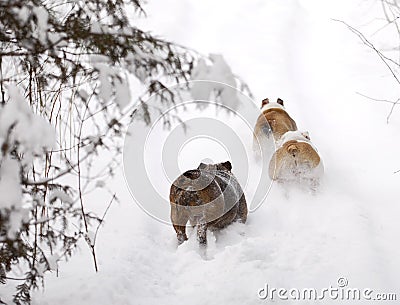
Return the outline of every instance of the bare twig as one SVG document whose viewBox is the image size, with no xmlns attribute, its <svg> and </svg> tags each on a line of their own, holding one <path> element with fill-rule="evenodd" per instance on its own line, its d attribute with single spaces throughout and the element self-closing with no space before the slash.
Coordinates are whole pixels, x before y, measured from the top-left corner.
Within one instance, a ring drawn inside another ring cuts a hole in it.
<svg viewBox="0 0 400 305">
<path fill-rule="evenodd" d="M 93 240 L 93 247 L 96 243 L 96 241 L 99 229 L 103 222 L 105 217 L 113 202 L 116 198 L 116 194 L 114 193 L 101 219 L 96 229 Z"/>
<path fill-rule="evenodd" d="M 83 157 L 76 163 L 71 165 L 66 169 L 62 171 L 53 177 L 39 180 L 37 181 L 32 181 L 28 179 L 23 179 L 22 182 L 23 184 L 28 185 L 36 186 L 40 185 L 44 185 L 48 184 L 57 179 L 69 173 L 73 170 L 78 166 L 79 162 L 82 162 L 92 155 L 89 153 Z"/>
<path fill-rule="evenodd" d="M 377 33 L 381 31 L 390 25 L 394 23 L 396 23 L 396 22 L 400 17 L 400 16 L 398 17 L 397 17 L 392 20 L 388 20 L 388 22 L 383 26 L 377 30 L 372 34 L 372 36 L 377 34 Z"/>
<path fill-rule="evenodd" d="M 1 104 L 4 105 L 5 103 L 5 92 L 4 88 L 3 71 L 3 65 L 2 56 L 0 56 L 0 84 L 1 96 L 2 96 L 1 100 Z"/>
<path fill-rule="evenodd" d="M 389 123 L 389 120 L 391 116 L 396 105 L 398 105 L 398 104 L 400 100 L 399 98 L 396 102 L 394 102 L 387 117 L 387 123 Z"/>
<path fill-rule="evenodd" d="M 359 37 L 364 44 L 370 48 L 376 53 L 387 68 L 390 72 L 393 77 L 400 86 L 400 80 L 395 71 L 390 65 L 390 63 L 400 67 L 400 63 L 395 61 L 392 59 L 386 56 L 379 50 L 358 30 L 348 24 L 342 20 L 332 19 L 334 21 L 339 22 L 345 25 L 355 34 Z M 384 102 L 392 104 L 392 106 L 386 119 L 387 123 L 389 123 L 390 118 L 396 105 L 400 102 L 400 98 L 396 101 L 391 101 L 383 99 L 375 99 L 364 95 L 360 93 L 356 93 L 362 96 L 374 101 Z M 387 14 L 385 13 L 387 18 L 389 18 Z M 395 21 L 396 25 L 397 27 L 397 23 Z"/>
<path fill-rule="evenodd" d="M 359 92 L 356 92 L 356 94 L 357 94 L 373 101 L 383 102 L 392 104 L 396 104 L 398 102 L 389 101 L 391 100 L 381 99 L 373 98 L 365 95 Z"/>
<path fill-rule="evenodd" d="M 395 101 L 392 101 L 384 99 L 378 99 L 367 96 L 358 92 L 356 92 L 357 94 L 366 98 L 373 101 L 382 102 L 388 103 L 392 105 L 388 115 L 386 119 L 387 123 L 389 123 L 390 118 L 396 105 L 398 105 L 400 102 L 400 98 Z"/>
<path fill-rule="evenodd" d="M 364 44 L 370 48 L 377 54 L 388 69 L 399 85 L 400 81 L 393 69 L 390 66 L 388 62 L 392 62 L 390 63 L 397 65 L 395 66 L 400 66 L 400 64 L 395 61 L 394 60 L 387 57 L 372 44 L 362 33 L 342 20 L 332 19 L 334 21 L 339 22 L 345 25 L 355 34 L 359 37 Z"/>
</svg>

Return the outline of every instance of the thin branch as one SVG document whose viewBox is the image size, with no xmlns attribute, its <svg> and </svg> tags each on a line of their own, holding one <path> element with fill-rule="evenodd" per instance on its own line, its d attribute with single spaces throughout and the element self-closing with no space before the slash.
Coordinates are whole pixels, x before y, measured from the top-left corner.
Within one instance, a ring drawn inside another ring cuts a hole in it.
<svg viewBox="0 0 400 305">
<path fill-rule="evenodd" d="M 400 100 L 399 98 L 395 103 L 394 102 L 387 117 L 387 124 L 389 124 L 389 121 L 395 107 L 399 102 Z"/>
<path fill-rule="evenodd" d="M 103 222 L 105 217 L 113 202 L 116 198 L 116 194 L 114 193 L 111 200 L 110 201 L 105 211 L 102 216 L 100 221 L 96 229 L 95 234 L 93 240 L 93 245 L 97 244 L 96 243 L 97 235 L 100 227 Z"/>
<path fill-rule="evenodd" d="M 381 60 L 386 66 L 390 72 L 397 82 L 400 85 L 400 81 L 393 69 L 390 66 L 388 62 L 389 61 L 397 66 L 400 66 L 400 64 L 394 61 L 394 60 L 387 57 L 378 50 L 361 32 L 356 29 L 345 22 L 341 20 L 336 19 L 332 19 L 332 20 L 343 24 L 347 26 L 353 33 L 357 35 L 364 44 L 373 50 L 379 56 Z"/>
<path fill-rule="evenodd" d="M 25 279 L 27 278 L 21 278 L 7 277 L 1 277 L 7 279 L 8 280 L 23 281 L 27 280 Z"/>
<path fill-rule="evenodd" d="M 5 105 L 5 92 L 4 87 L 3 70 L 3 65 L 2 56 L 0 56 L 0 84 L 1 96 L 2 96 L 1 100 L 1 104 L 4 105 Z"/>
<path fill-rule="evenodd" d="M 386 122 L 387 120 L 387 124 L 389 124 L 389 121 L 392 114 L 396 105 L 398 105 L 400 102 L 400 98 L 395 101 L 395 102 L 388 100 L 382 99 L 378 99 L 367 96 L 358 92 L 355 93 L 366 98 L 373 101 L 383 102 L 387 103 L 392 104 L 391 108 L 388 115 L 387 114 Z"/>
<path fill-rule="evenodd" d="M 367 96 L 359 92 L 356 92 L 356 94 L 357 94 L 373 101 L 384 102 L 392 104 L 397 104 L 397 101 L 395 102 L 388 100 L 382 99 L 378 99 Z"/>
<path fill-rule="evenodd" d="M 69 173 L 78 166 L 79 162 L 83 162 L 85 160 L 90 156 L 91 156 L 91 153 L 88 153 L 80 160 L 76 163 L 72 165 L 71 163 L 70 166 L 70 167 L 62 171 L 58 174 L 53 177 L 36 181 L 32 181 L 28 179 L 23 179 L 22 182 L 25 185 L 30 185 L 35 186 L 42 185 L 46 185 L 59 178 Z"/>
<path fill-rule="evenodd" d="M 376 35 L 379 32 L 384 29 L 388 26 L 392 24 L 392 23 L 396 23 L 396 22 L 400 17 L 399 15 L 397 18 L 396 16 L 396 18 L 392 20 L 388 20 L 388 22 L 383 26 L 377 30 L 373 33 L 372 32 L 372 36 Z"/>
<path fill-rule="evenodd" d="M 363 43 L 374 51 L 380 58 L 392 75 L 398 84 L 400 85 L 400 81 L 394 69 L 390 66 L 389 62 L 400 68 L 400 63 L 395 61 L 392 59 L 387 57 L 379 50 L 359 31 L 342 20 L 332 19 L 334 21 L 339 22 L 345 25 L 355 34 L 360 38 Z M 371 100 L 376 101 L 388 103 L 392 104 L 391 108 L 388 115 L 386 119 L 387 123 L 388 123 L 396 105 L 400 102 L 400 98 L 395 102 L 383 99 L 377 99 L 369 97 L 357 92 L 360 95 Z M 388 21 L 390 20 L 388 14 L 383 6 L 385 14 Z M 396 26 L 400 35 L 400 31 L 396 22 L 397 18 L 393 20 Z"/>
</svg>

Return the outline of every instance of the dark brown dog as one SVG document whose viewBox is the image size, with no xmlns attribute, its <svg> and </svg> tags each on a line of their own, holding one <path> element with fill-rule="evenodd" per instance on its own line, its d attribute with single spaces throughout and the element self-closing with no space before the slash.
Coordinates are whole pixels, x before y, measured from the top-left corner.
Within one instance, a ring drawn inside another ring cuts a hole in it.
<svg viewBox="0 0 400 305">
<path fill-rule="evenodd" d="M 296 131 L 297 127 L 296 122 L 289 116 L 284 107 L 284 101 L 278 98 L 277 103 L 270 103 L 268 97 L 262 101 L 261 109 L 262 113 L 259 117 L 255 126 L 254 130 L 254 134 L 255 138 L 261 139 L 266 136 L 269 138 L 271 134 L 272 134 L 276 142 L 288 131 Z"/>
<path fill-rule="evenodd" d="M 247 217 L 247 205 L 243 191 L 239 183 L 231 171 L 232 167 L 230 161 L 217 164 L 207 164 L 201 163 L 197 169 L 187 171 L 177 178 L 172 185 L 170 191 L 171 218 L 177 237 L 179 244 L 187 240 L 186 229 L 186 225 L 188 221 L 197 228 L 197 237 L 200 244 L 204 246 L 207 242 L 207 229 L 216 230 L 223 228 L 235 221 L 239 221 L 245 224 Z"/>
<path fill-rule="evenodd" d="M 270 162 L 269 169 L 270 178 L 279 182 L 308 182 L 313 190 L 318 186 L 320 177 L 321 177 L 324 171 L 322 161 L 316 149 L 311 142 L 308 133 L 296 131 L 297 132 L 288 132 L 283 136 L 279 145 Z"/>
</svg>

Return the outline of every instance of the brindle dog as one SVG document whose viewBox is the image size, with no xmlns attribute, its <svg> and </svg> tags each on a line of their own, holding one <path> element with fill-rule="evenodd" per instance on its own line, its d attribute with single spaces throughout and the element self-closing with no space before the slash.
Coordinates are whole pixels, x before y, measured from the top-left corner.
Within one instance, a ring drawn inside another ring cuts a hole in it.
<svg viewBox="0 0 400 305">
<path fill-rule="evenodd" d="M 230 161 L 217 164 L 207 164 L 201 163 L 197 169 L 187 171 L 178 177 L 173 183 L 170 190 L 171 218 L 173 225 L 177 235 L 178 243 L 180 244 L 187 240 L 186 229 L 187 222 L 190 221 L 193 227 L 197 227 L 197 239 L 201 245 L 206 245 L 207 241 L 207 229 L 214 230 L 218 230 L 224 228 L 235 221 L 246 222 L 248 210 L 244 193 L 239 183 L 231 171 L 232 167 Z"/>
</svg>

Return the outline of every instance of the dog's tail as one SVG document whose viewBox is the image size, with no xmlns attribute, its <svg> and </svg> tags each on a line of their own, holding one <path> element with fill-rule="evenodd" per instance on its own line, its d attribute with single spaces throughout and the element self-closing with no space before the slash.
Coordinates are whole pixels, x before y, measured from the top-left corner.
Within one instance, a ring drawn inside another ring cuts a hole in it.
<svg viewBox="0 0 400 305">
<path fill-rule="evenodd" d="M 291 156 L 296 157 L 298 155 L 299 151 L 298 147 L 294 144 L 292 144 L 288 146 L 287 149 L 288 152 Z"/>
</svg>

